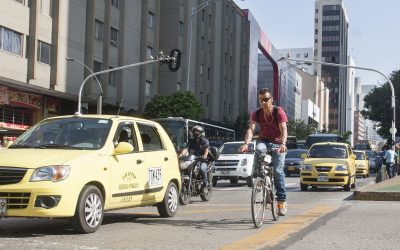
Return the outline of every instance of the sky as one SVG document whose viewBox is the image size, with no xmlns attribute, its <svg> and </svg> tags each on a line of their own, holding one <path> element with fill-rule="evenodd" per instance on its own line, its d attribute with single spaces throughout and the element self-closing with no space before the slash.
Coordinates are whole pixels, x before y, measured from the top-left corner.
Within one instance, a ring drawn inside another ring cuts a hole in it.
<svg viewBox="0 0 400 250">
<path fill-rule="evenodd" d="M 344 4 L 347 13 L 349 24 L 349 38 L 348 53 L 352 56 L 356 66 L 375 69 L 388 76 L 394 71 L 400 70 L 400 0 L 344 0 Z M 249 9 L 258 22 L 261 27 L 273 44 L 277 49 L 292 48 L 308 48 L 313 47 L 314 35 L 314 18 L 315 0 L 233 0 L 241 9 Z M 376 73 L 362 70 L 356 70 L 356 76 L 362 77 L 362 84 L 381 84 L 386 82 L 383 76 Z"/>
</svg>

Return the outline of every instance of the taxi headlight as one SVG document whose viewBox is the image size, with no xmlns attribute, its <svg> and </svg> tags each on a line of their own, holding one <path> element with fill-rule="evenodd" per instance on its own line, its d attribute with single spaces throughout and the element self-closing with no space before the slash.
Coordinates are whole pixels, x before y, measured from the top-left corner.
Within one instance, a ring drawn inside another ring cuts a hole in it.
<svg viewBox="0 0 400 250">
<path fill-rule="evenodd" d="M 305 171 L 311 171 L 312 167 L 310 164 L 303 164 L 301 169 Z"/>
<path fill-rule="evenodd" d="M 241 160 L 241 164 L 239 165 L 243 166 L 247 165 L 247 158 Z"/>
<path fill-rule="evenodd" d="M 32 175 L 30 179 L 31 182 L 40 181 L 48 181 L 57 182 L 61 181 L 65 179 L 69 176 L 70 170 L 70 166 L 63 165 L 60 165 L 56 166 L 49 166 L 41 167 L 35 170 Z"/>
<path fill-rule="evenodd" d="M 347 166 L 343 165 L 337 165 L 335 169 L 337 171 L 346 171 L 347 170 Z"/>
</svg>

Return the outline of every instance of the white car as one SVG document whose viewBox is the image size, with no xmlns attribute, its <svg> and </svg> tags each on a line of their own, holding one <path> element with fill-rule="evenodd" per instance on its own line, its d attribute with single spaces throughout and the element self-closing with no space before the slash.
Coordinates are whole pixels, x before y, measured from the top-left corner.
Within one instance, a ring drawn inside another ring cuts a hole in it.
<svg viewBox="0 0 400 250">
<path fill-rule="evenodd" d="M 255 142 L 249 143 L 249 151 L 244 153 L 238 153 L 238 149 L 245 143 L 242 141 L 237 141 L 235 142 L 227 142 L 222 145 L 220 149 L 220 154 L 219 159 L 215 162 L 213 176 L 212 185 L 216 187 L 218 180 L 225 179 L 229 179 L 231 184 L 237 184 L 239 180 L 245 180 L 248 186 L 252 187 L 253 182 L 252 173 L 254 157 L 255 146 Z"/>
</svg>

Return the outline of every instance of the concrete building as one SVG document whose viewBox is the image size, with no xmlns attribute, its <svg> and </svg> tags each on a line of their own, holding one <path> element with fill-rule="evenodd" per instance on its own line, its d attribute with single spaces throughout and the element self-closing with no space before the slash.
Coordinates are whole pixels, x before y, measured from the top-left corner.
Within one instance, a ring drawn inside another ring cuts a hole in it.
<svg viewBox="0 0 400 250">
<path fill-rule="evenodd" d="M 314 50 L 314 60 L 331 63 L 348 64 L 348 19 L 345 8 L 343 4 L 343 0 L 315 0 L 315 21 Z M 329 130 L 337 130 L 342 133 L 346 131 L 346 108 L 345 101 L 348 82 L 347 69 L 323 65 L 316 65 L 317 74 L 328 87 L 330 89 L 329 106 Z"/>
</svg>

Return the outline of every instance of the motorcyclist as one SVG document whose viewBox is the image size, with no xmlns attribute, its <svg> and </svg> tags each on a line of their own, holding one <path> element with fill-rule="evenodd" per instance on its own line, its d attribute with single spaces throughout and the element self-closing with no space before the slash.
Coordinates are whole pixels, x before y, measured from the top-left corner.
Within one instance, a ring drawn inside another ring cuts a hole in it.
<svg viewBox="0 0 400 250">
<path fill-rule="evenodd" d="M 208 166 L 206 161 L 208 156 L 209 150 L 209 142 L 205 137 L 204 133 L 204 129 L 202 126 L 196 125 L 191 129 L 191 131 L 193 136 L 192 137 L 188 142 L 187 149 L 182 150 L 180 156 L 186 154 L 188 149 L 191 154 L 192 154 L 198 157 L 202 160 L 200 167 L 200 171 L 203 181 L 202 191 L 201 189 L 202 194 L 207 194 L 208 192 L 208 181 L 207 170 Z"/>
</svg>

